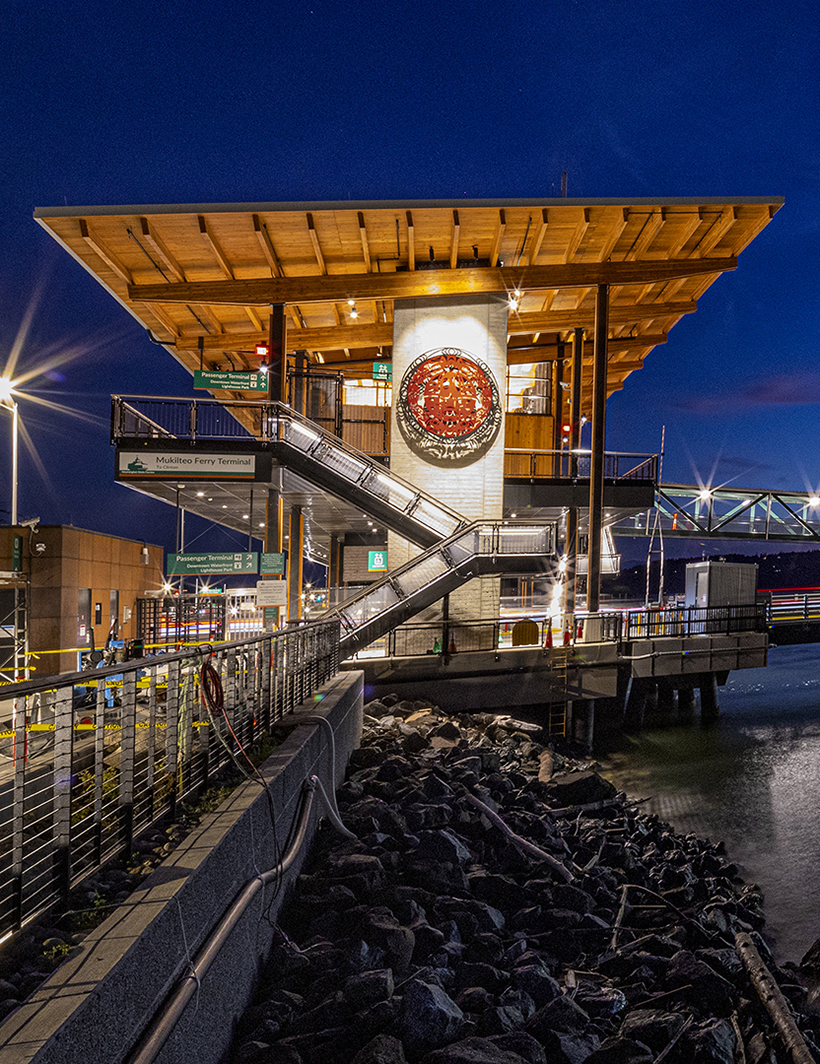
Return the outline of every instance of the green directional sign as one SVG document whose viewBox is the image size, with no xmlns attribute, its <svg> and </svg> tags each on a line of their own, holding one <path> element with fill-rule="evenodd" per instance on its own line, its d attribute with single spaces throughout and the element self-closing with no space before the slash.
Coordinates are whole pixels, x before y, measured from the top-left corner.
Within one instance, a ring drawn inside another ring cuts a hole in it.
<svg viewBox="0 0 820 1064">
<path fill-rule="evenodd" d="M 392 362 L 374 362 L 372 370 L 372 379 L 375 381 L 392 381 Z"/>
<path fill-rule="evenodd" d="M 167 575 L 205 575 L 258 573 L 259 553 L 245 553 L 167 554 Z"/>
<path fill-rule="evenodd" d="M 248 372 L 208 371 L 196 370 L 194 374 L 194 389 L 250 391 L 268 392 L 269 388 L 268 376 L 264 373 Z"/>
<path fill-rule="evenodd" d="M 268 552 L 261 554 L 260 575 L 284 575 L 285 571 L 285 553 Z"/>
<path fill-rule="evenodd" d="M 387 570 L 387 550 L 377 550 L 375 551 L 368 551 L 368 572 L 383 572 Z"/>
<path fill-rule="evenodd" d="M 12 560 L 12 571 L 17 572 L 22 572 L 22 551 L 23 541 L 22 536 L 18 535 L 13 535 Z"/>
</svg>

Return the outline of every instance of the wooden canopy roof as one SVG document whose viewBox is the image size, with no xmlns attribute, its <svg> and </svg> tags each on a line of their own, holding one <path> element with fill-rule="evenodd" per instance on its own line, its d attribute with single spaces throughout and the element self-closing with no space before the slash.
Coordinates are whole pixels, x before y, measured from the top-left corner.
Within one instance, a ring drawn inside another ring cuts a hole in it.
<svg viewBox="0 0 820 1064">
<path fill-rule="evenodd" d="M 307 350 L 312 360 L 343 370 L 347 377 L 369 376 L 372 361 L 390 359 L 394 299 L 470 293 L 504 293 L 516 302 L 509 312 L 509 362 L 550 361 L 575 327 L 584 327 L 588 344 L 593 339 L 595 285 L 610 283 L 609 391 L 616 391 L 681 317 L 696 310 L 698 297 L 725 271 L 735 269 L 738 257 L 784 203 L 782 197 L 740 199 L 473 201 L 299 203 L 37 208 L 34 218 L 187 367 L 257 369 L 260 360 L 254 347 L 267 339 L 270 304 L 287 304 L 289 351 Z"/>
</svg>

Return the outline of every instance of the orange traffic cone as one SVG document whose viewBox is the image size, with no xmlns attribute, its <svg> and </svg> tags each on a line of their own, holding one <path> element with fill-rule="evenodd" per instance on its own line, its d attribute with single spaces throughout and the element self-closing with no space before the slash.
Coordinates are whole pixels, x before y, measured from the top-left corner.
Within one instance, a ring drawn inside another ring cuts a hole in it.
<svg viewBox="0 0 820 1064">
<path fill-rule="evenodd" d="M 553 641 L 552 626 L 551 621 L 548 620 L 547 624 L 545 640 L 545 649 L 553 649 Z"/>
<path fill-rule="evenodd" d="M 571 641 L 571 628 L 569 622 L 565 627 L 563 633 L 563 642 L 565 646 L 569 645 Z"/>
</svg>

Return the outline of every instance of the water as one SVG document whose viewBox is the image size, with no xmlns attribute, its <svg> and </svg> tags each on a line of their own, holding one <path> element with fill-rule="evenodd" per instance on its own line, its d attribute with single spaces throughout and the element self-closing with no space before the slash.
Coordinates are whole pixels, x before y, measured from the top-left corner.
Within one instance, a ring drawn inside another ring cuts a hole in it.
<svg viewBox="0 0 820 1064">
<path fill-rule="evenodd" d="M 730 860 L 737 864 L 745 881 L 758 883 L 764 892 L 768 939 L 777 961 L 799 960 L 820 935 L 820 644 L 770 648 L 768 668 L 734 672 L 719 693 L 721 716 L 716 725 L 703 729 L 699 724 L 648 729 L 639 735 L 622 737 L 617 748 L 599 756 L 604 774 L 629 795 L 652 798 L 641 808 L 659 815 L 681 833 L 695 832 L 699 837 L 725 842 Z"/>
</svg>

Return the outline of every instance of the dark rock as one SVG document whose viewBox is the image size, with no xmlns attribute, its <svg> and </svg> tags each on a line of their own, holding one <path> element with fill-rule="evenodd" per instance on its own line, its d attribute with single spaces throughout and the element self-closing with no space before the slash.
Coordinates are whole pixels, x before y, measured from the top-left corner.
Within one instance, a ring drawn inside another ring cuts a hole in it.
<svg viewBox="0 0 820 1064">
<path fill-rule="evenodd" d="M 487 1036 L 507 1033 L 522 1029 L 524 1025 L 524 1016 L 516 1006 L 510 1005 L 504 1005 L 491 1008 L 483 1012 L 479 1018 L 476 1032 L 480 1036 Z"/>
<path fill-rule="evenodd" d="M 547 792 L 551 800 L 561 806 L 593 803 L 614 798 L 617 792 L 613 784 L 596 773 L 588 770 L 561 774 L 553 777 L 547 787 Z"/>
<path fill-rule="evenodd" d="M 493 995 L 483 987 L 479 986 L 474 986 L 461 990 L 455 998 L 456 1002 L 461 1009 L 466 1012 L 479 1012 L 493 1007 Z"/>
<path fill-rule="evenodd" d="M 420 1064 L 527 1064 L 532 1061 L 536 1064 L 546 1064 L 546 1059 L 543 1055 L 540 1059 L 533 1055 L 525 1057 L 511 1049 L 506 1048 L 493 1038 L 470 1037 L 430 1053 L 423 1057 Z"/>
<path fill-rule="evenodd" d="M 394 982 L 392 970 L 388 968 L 374 971 L 366 971 L 349 978 L 344 985 L 343 991 L 346 1000 L 356 1009 L 360 1009 L 391 997 L 394 989 Z"/>
<path fill-rule="evenodd" d="M 589 1015 L 568 996 L 564 995 L 555 999 L 539 1009 L 526 1023 L 527 1032 L 544 1044 L 546 1039 L 553 1033 L 557 1031 L 580 1033 L 585 1030 L 589 1022 Z"/>
<path fill-rule="evenodd" d="M 686 950 L 680 950 L 670 961 L 664 979 L 664 984 L 668 989 L 672 989 L 689 985 L 689 989 L 681 990 L 682 997 L 700 1008 L 708 1015 L 725 1016 L 731 1013 L 733 1006 L 733 989 L 730 983 L 705 963 L 697 959 L 694 954 Z"/>
<path fill-rule="evenodd" d="M 514 986 L 525 991 L 531 996 L 537 1007 L 542 1007 L 561 995 L 561 987 L 551 976 L 547 967 L 540 963 L 534 963 L 518 966 L 511 971 L 511 981 Z"/>
<path fill-rule="evenodd" d="M 360 1050 L 352 1060 L 350 1064 L 407 1064 L 402 1044 L 397 1038 L 386 1034 L 379 1034 Z"/>
<path fill-rule="evenodd" d="M 580 913 L 591 913 L 596 907 L 595 899 L 586 891 L 569 884 L 562 883 L 552 886 L 552 902 L 555 907 L 568 909 Z"/>
<path fill-rule="evenodd" d="M 573 1000 L 579 1005 L 592 1017 L 609 1017 L 617 1014 L 626 1008 L 627 1002 L 626 997 L 620 989 L 610 986 L 596 986 L 589 983 L 580 983 Z"/>
<path fill-rule="evenodd" d="M 680 1040 L 685 1043 L 684 1051 L 688 1050 L 687 1057 L 695 1064 L 734 1064 L 737 1042 L 732 1024 L 724 1019 L 713 1019 L 692 1026 Z"/>
<path fill-rule="evenodd" d="M 414 1057 L 446 1045 L 456 1040 L 461 1032 L 465 1020 L 462 1011 L 442 988 L 412 978 L 405 986 L 399 1020 L 399 1027 L 405 1048 Z"/>
<path fill-rule="evenodd" d="M 418 852 L 419 856 L 454 863 L 463 864 L 472 860 L 472 855 L 465 845 L 451 830 L 444 829 L 437 831 L 420 831 L 419 836 L 419 843 Z"/>
<path fill-rule="evenodd" d="M 456 985 L 460 987 L 481 986 L 492 992 L 497 992 L 509 983 L 509 974 L 484 963 L 461 963 L 456 968 Z"/>
<path fill-rule="evenodd" d="M 507 1034 L 489 1037 L 486 1041 L 495 1044 L 499 1049 L 519 1054 L 527 1064 L 547 1064 L 546 1057 L 542 1046 L 530 1035 L 521 1031 Z"/>
<path fill-rule="evenodd" d="M 585 1058 L 585 1064 L 652 1064 L 654 1057 L 650 1049 L 638 1041 L 628 1038 L 618 1037 L 607 1039 L 596 1049 Z"/>
<path fill-rule="evenodd" d="M 380 908 L 372 911 L 365 920 L 362 930 L 365 939 L 382 949 L 393 971 L 400 978 L 407 972 L 413 953 L 415 942 L 414 932 L 409 928 L 402 926 L 388 909 Z"/>
<path fill-rule="evenodd" d="M 679 1031 L 685 1021 L 684 1015 L 650 1008 L 638 1008 L 630 1011 L 625 1018 L 621 1027 L 621 1035 L 641 1042 L 653 1049 L 656 1053 L 663 1049 Z"/>
</svg>

